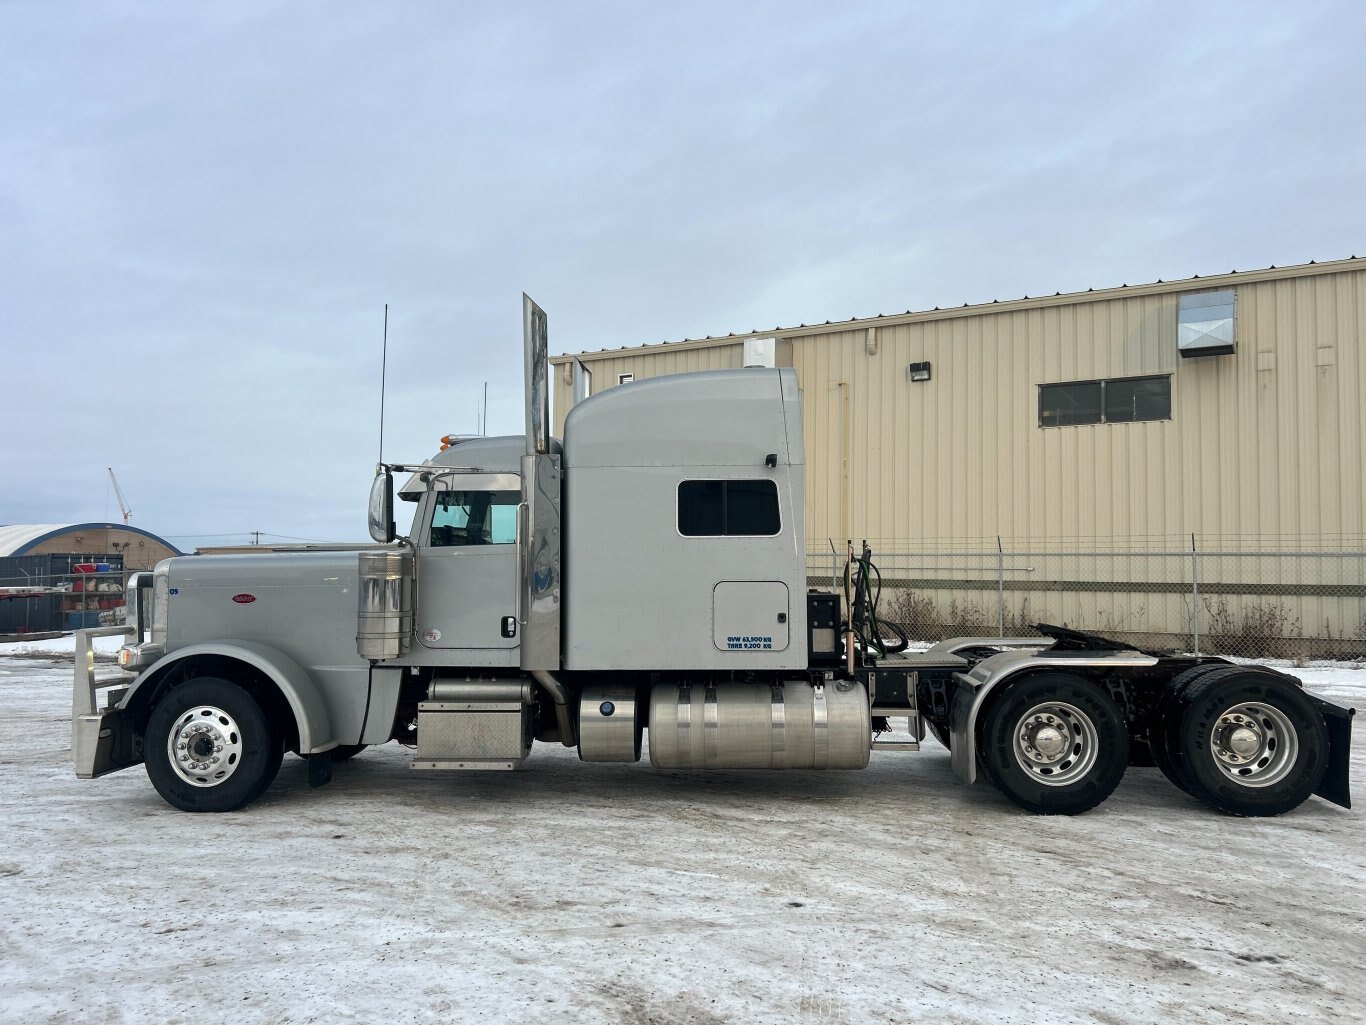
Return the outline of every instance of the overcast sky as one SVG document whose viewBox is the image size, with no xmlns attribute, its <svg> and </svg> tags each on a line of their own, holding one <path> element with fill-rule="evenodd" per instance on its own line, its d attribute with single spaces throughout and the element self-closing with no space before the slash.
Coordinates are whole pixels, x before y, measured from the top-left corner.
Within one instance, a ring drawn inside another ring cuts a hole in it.
<svg viewBox="0 0 1366 1025">
<path fill-rule="evenodd" d="M 549 313 L 552 352 L 574 351 L 1366 254 L 1366 5 L 1354 3 L 819 3 L 725 4 L 312 3 L 136 4 L 0 0 L 0 331 L 4 440 L 0 455 L 0 524 L 119 519 L 104 467 L 113 465 L 139 525 L 188 548 L 249 533 L 333 541 L 364 538 L 364 498 L 376 459 L 382 307 L 391 304 L 387 457 L 422 459 L 446 432 L 475 430 L 483 382 L 489 381 L 489 432 L 521 432 L 520 293 L 527 290 Z"/>
</svg>

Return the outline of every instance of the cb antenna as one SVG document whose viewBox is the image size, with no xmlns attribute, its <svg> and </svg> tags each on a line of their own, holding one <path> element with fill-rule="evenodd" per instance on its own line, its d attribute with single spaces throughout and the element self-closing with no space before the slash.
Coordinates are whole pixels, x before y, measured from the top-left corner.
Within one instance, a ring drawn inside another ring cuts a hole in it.
<svg viewBox="0 0 1366 1025">
<path fill-rule="evenodd" d="M 383 438 L 385 411 L 385 399 L 387 368 L 387 334 L 388 304 L 384 303 L 382 356 L 380 417 L 379 426 L 379 462 L 383 464 Z"/>
</svg>

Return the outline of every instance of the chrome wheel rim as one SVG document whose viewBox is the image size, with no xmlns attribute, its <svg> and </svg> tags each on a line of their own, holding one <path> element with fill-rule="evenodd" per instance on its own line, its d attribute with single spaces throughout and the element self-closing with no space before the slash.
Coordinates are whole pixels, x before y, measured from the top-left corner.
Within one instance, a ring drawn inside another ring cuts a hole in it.
<svg viewBox="0 0 1366 1025">
<path fill-rule="evenodd" d="M 1293 767 L 1298 755 L 1298 733 L 1288 718 L 1279 708 L 1260 702 L 1244 702 L 1227 709 L 1218 716 L 1210 730 L 1209 741 L 1215 764 L 1223 775 L 1239 785 L 1256 788 L 1274 785 L 1284 779 Z"/>
<path fill-rule="evenodd" d="M 168 740 L 168 752 L 171 765 L 185 782 L 197 787 L 210 787 L 222 784 L 233 775 L 241 763 L 242 753 L 241 731 L 232 716 L 215 706 L 199 705 L 186 710 L 175 723 Z"/>
<path fill-rule="evenodd" d="M 1012 746 L 1017 763 L 1036 782 L 1049 786 L 1066 786 L 1085 776 L 1095 765 L 1099 751 L 1098 731 L 1088 715 L 1075 706 L 1060 702 L 1047 702 L 1035 706 L 1020 717 L 1013 732 Z"/>
</svg>

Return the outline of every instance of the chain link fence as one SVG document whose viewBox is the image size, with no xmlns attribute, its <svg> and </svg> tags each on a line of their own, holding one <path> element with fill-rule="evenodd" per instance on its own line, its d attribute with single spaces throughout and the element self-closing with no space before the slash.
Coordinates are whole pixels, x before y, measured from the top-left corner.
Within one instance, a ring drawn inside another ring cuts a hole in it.
<svg viewBox="0 0 1366 1025">
<path fill-rule="evenodd" d="M 1189 535 L 1180 546 L 1014 544 L 997 538 L 985 544 L 913 549 L 905 544 L 870 542 L 883 581 L 878 617 L 901 626 L 914 641 L 931 643 L 951 636 L 1033 634 L 1032 624 L 1049 623 L 1102 634 L 1139 647 L 1252 658 L 1366 660 L 1366 545 L 1330 549 L 1203 542 Z M 841 589 L 844 552 L 808 551 L 809 587 Z"/>
</svg>

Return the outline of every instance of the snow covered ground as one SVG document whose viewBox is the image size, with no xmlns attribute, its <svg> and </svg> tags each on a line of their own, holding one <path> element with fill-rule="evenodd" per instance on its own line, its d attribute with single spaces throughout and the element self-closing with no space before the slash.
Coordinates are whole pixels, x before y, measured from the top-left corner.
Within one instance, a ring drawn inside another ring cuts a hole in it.
<svg viewBox="0 0 1366 1025">
<path fill-rule="evenodd" d="M 1286 818 L 1256 821 L 1220 817 L 1174 789 L 1153 770 L 1132 769 L 1108 804 L 1078 819 L 1029 817 L 986 788 L 956 785 L 945 752 L 877 753 L 865 773 L 689 773 L 578 763 L 572 752 L 540 745 L 522 773 L 413 774 L 406 751 L 390 744 L 337 767 L 331 786 L 310 792 L 301 760 L 288 758 L 274 787 L 251 808 L 226 816 L 189 816 L 163 805 L 139 767 L 95 781 L 76 781 L 69 763 L 70 661 L 39 650 L 0 652 L 0 1022 L 679 1022 L 1325 1023 L 1366 1020 L 1366 817 L 1314 800 Z M 1366 705 L 1366 671 L 1319 667 L 1298 671 L 1312 689 L 1346 703 Z M 1356 727 L 1353 775 L 1362 787 L 1366 736 Z"/>
</svg>

